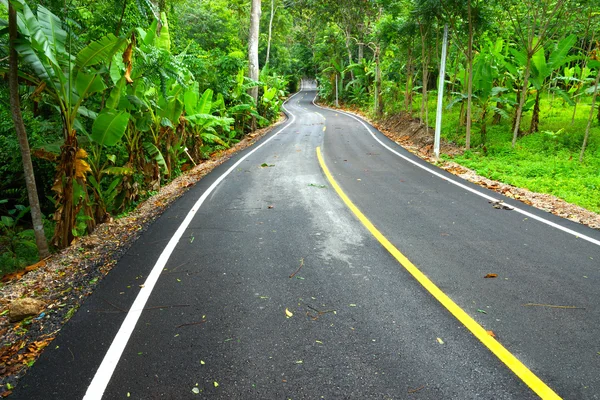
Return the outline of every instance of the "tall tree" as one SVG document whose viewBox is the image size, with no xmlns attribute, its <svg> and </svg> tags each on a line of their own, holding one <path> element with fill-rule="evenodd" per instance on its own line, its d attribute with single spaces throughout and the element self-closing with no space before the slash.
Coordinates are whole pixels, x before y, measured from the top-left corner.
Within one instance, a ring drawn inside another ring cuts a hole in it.
<svg viewBox="0 0 600 400">
<path fill-rule="evenodd" d="M 523 84 L 519 94 L 519 101 L 515 116 L 515 123 L 512 142 L 514 148 L 520 131 L 521 119 L 530 83 L 529 79 L 531 74 L 532 62 L 533 57 L 538 51 L 556 32 L 560 26 L 564 26 L 565 22 L 560 16 L 564 10 L 567 0 L 524 0 L 516 5 L 511 1 L 504 5 L 523 52 L 513 51 L 513 55 L 518 58 L 520 63 L 524 64 L 523 79 Z"/>
<path fill-rule="evenodd" d="M 258 55 L 259 33 L 261 10 L 261 0 L 251 0 L 251 10 L 250 27 L 248 45 L 249 71 L 249 78 L 258 82 L 259 76 L 259 62 Z M 255 86 L 250 89 L 249 93 L 254 100 L 256 105 L 258 100 L 258 87 Z"/>
<path fill-rule="evenodd" d="M 33 168 L 27 135 L 23 121 L 20 106 L 18 76 L 18 56 L 14 46 L 15 41 L 18 39 L 16 11 L 10 1 L 9 3 L 9 44 L 10 48 L 9 61 L 9 85 L 11 112 L 20 147 L 27 190 L 36 242 L 40 258 L 48 257 L 49 253 L 48 246 L 43 227 L 42 217 Z"/>
<path fill-rule="evenodd" d="M 268 39 L 266 56 L 265 60 L 265 64 L 266 66 L 269 62 L 271 45 L 272 35 L 272 30 L 274 15 L 275 9 L 275 5 L 274 7 L 275 0 L 271 0 L 271 8 L 269 24 L 268 33 Z"/>
</svg>

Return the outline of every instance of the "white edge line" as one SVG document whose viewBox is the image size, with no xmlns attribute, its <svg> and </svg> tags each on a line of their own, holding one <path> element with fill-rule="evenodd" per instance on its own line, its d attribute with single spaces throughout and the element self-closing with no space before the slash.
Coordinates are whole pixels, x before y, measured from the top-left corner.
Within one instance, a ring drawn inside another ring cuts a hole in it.
<svg viewBox="0 0 600 400">
<path fill-rule="evenodd" d="M 361 119 L 349 113 L 342 111 L 320 106 L 315 103 L 318 93 L 312 101 L 313 105 L 319 108 L 343 114 L 348 116 L 356 120 L 361 123 L 375 140 L 389 151 L 418 167 L 432 174 L 457 186 L 486 199 L 490 201 L 500 201 L 498 199 L 476 190 L 466 185 L 445 176 L 440 173 L 409 158 L 403 155 L 391 148 L 380 140 L 373 132 L 369 126 Z M 585 240 L 596 245 L 600 246 L 600 240 L 595 239 L 586 235 L 562 226 L 546 219 L 533 214 L 520 208 L 515 206 L 510 206 L 515 208 L 512 210 L 521 214 L 555 228 L 570 234 L 577 238 Z"/>
<path fill-rule="evenodd" d="M 83 400 L 97 400 L 101 399 L 135 327 L 141 315 L 146 303 L 166 264 L 179 241 L 204 201 L 219 184 L 246 159 L 259 149 L 265 145 L 288 127 L 295 122 L 295 116 L 286 108 L 284 102 L 283 107 L 292 116 L 291 121 L 273 135 L 240 159 L 224 173 L 204 192 L 191 209 L 159 257 L 129 311 L 89 386 Z M 299 93 L 300 91 L 289 98 L 286 103 Z"/>
</svg>

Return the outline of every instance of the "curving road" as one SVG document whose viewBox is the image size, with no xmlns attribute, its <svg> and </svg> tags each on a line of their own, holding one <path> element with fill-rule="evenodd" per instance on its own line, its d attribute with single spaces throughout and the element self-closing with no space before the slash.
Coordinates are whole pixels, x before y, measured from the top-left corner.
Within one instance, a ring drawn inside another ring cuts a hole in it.
<svg viewBox="0 0 600 400">
<path fill-rule="evenodd" d="M 120 261 L 21 382 L 11 399 L 176 399 L 209 398 L 240 399 L 524 399 L 535 398 L 600 399 L 600 233 L 572 223 L 467 183 L 420 160 L 353 116 L 314 106 L 315 90 L 303 90 L 287 102 L 288 122 L 208 175 L 158 219 Z M 489 198 L 501 200 L 517 208 L 511 211 L 493 208 Z M 130 312 L 107 314 L 107 302 Z"/>
</svg>

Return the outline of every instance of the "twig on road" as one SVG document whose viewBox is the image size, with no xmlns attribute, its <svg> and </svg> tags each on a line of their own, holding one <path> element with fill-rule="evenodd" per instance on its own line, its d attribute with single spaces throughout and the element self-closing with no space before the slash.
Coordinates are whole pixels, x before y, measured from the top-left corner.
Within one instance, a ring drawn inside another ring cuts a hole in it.
<svg viewBox="0 0 600 400">
<path fill-rule="evenodd" d="M 424 388 L 426 387 L 424 385 L 418 388 L 414 389 L 412 389 L 408 390 L 408 393 L 415 393 L 423 389 Z"/>
<path fill-rule="evenodd" d="M 191 305 L 187 304 L 182 304 L 180 305 L 175 305 L 159 306 L 149 307 L 142 309 L 144 310 L 163 309 L 169 308 L 188 307 Z"/>
<path fill-rule="evenodd" d="M 536 306 L 553 308 L 568 309 L 585 309 L 584 307 L 568 306 L 557 305 L 543 304 L 529 303 L 525 303 L 527 304 L 523 304 L 523 306 Z"/>
<path fill-rule="evenodd" d="M 126 313 L 127 311 L 117 306 L 105 299 L 101 299 L 105 302 L 114 308 L 120 311 L 121 312 Z"/>
<path fill-rule="evenodd" d="M 321 316 L 327 313 L 334 313 L 337 311 L 335 310 L 327 310 L 321 311 L 307 304 L 304 305 L 312 310 L 318 314 L 315 316 L 311 315 L 309 311 L 306 312 L 306 315 L 312 319 L 314 321 L 315 321 Z"/>
<path fill-rule="evenodd" d="M 300 271 L 304 264 L 304 258 L 301 258 L 300 262 L 300 266 L 299 267 L 294 273 L 289 276 L 289 278 L 292 278 Z"/>
<path fill-rule="evenodd" d="M 187 304 L 181 304 L 179 305 L 154 306 L 152 307 L 143 308 L 144 311 L 158 309 L 178 308 L 179 307 L 188 307 L 191 305 Z M 112 313 L 120 312 L 123 313 L 127 313 L 127 311 L 119 307 L 104 299 L 102 300 L 113 307 L 119 311 L 112 311 Z M 97 310 L 97 312 L 110 313 L 111 313 L 111 311 L 103 310 Z"/>
<path fill-rule="evenodd" d="M 177 326 L 176 327 L 176 328 L 180 328 L 185 326 L 198 325 L 206 322 L 206 319 L 203 319 L 203 320 L 195 322 L 182 324 Z"/>
</svg>

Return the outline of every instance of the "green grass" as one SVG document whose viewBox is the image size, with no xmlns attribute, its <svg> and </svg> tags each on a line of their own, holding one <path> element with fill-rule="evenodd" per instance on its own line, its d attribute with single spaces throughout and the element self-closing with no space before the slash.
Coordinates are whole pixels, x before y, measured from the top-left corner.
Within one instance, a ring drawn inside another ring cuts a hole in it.
<svg viewBox="0 0 600 400">
<path fill-rule="evenodd" d="M 560 99 L 544 96 L 541 103 L 540 124 L 540 132 L 520 137 L 514 149 L 511 145 L 512 136 L 510 120 L 503 120 L 497 125 L 493 125 L 490 117 L 488 121 L 488 131 L 485 149 L 481 146 L 480 125 L 478 121 L 474 121 L 471 141 L 473 150 L 454 157 L 453 161 L 472 169 L 482 176 L 536 192 L 551 194 L 592 211 L 600 213 L 600 127 L 595 115 L 583 163 L 579 163 L 579 155 L 590 110 L 590 98 L 578 105 L 574 123 L 571 123 L 573 108 Z M 447 140 L 461 146 L 465 144 L 465 128 L 459 124 L 460 105 L 448 110 L 444 108 L 442 136 Z M 432 127 L 435 122 L 435 104 L 436 96 L 431 94 L 429 105 L 429 123 Z M 521 129 L 527 132 L 531 119 L 531 111 L 524 114 Z M 419 117 L 419 98 L 415 98 L 413 115 Z M 473 116 L 478 119 L 480 112 L 475 106 Z M 507 111 L 512 115 L 512 109 Z"/>
</svg>

